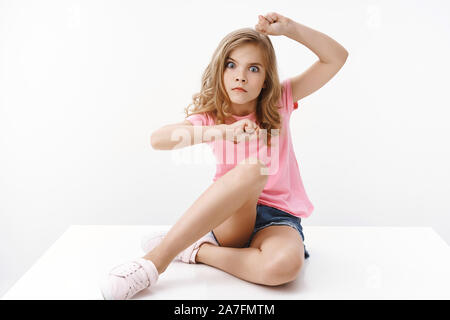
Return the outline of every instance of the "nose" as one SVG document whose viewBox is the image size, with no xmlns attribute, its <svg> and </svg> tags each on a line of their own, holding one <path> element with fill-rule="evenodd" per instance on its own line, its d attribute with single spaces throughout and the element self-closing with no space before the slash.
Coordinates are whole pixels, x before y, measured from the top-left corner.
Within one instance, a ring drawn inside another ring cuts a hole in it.
<svg viewBox="0 0 450 320">
<path fill-rule="evenodd" d="M 237 82 L 241 82 L 245 83 L 246 81 L 246 77 L 244 76 L 244 72 L 241 71 L 239 72 L 235 75 L 235 79 Z"/>
</svg>

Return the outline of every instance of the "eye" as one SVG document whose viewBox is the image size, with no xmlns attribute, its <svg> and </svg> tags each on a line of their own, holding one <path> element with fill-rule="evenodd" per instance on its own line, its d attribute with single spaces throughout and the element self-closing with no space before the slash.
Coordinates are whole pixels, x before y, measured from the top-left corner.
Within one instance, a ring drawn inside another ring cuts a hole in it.
<svg viewBox="0 0 450 320">
<path fill-rule="evenodd" d="M 250 68 L 254 68 L 257 69 L 253 72 L 256 73 L 254 72 L 259 72 L 259 67 L 255 66 L 251 66 Z M 228 61 L 226 64 L 226 68 L 227 67 L 231 64 L 235 65 L 234 64 L 232 61 Z"/>
<path fill-rule="evenodd" d="M 229 61 L 228 61 L 226 65 L 228 67 L 230 63 L 233 64 L 235 64 L 233 62 Z"/>
</svg>

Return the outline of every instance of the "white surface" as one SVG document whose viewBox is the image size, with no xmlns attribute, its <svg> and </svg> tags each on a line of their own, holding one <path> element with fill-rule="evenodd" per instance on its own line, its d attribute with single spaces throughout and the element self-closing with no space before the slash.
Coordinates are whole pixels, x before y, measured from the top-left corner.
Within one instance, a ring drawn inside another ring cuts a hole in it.
<svg viewBox="0 0 450 320">
<path fill-rule="evenodd" d="M 201 77 L 221 39 L 232 30 L 256 25 L 257 15 L 275 11 L 328 35 L 344 46 L 350 54 L 344 67 L 322 88 L 303 99 L 291 118 L 292 141 L 305 188 L 316 209 L 305 222 L 310 225 L 432 226 L 450 246 L 450 169 L 449 127 L 450 101 L 448 78 L 450 67 L 450 1 L 416 1 L 346 0 L 345 5 L 335 0 L 307 1 L 280 0 L 224 1 L 195 0 L 140 1 L 70 0 L 5 0 L 0 5 L 0 297 L 13 285 L 69 226 L 106 224 L 159 225 L 174 224 L 210 184 L 216 169 L 214 158 L 206 144 L 168 152 L 150 149 L 149 134 L 166 124 L 183 121 L 184 110 L 201 87 Z M 319 58 L 305 46 L 284 36 L 269 36 L 276 52 L 279 78 L 293 77 L 307 70 Z"/>
<path fill-rule="evenodd" d="M 299 277 L 292 283 L 278 287 L 268 287 L 247 282 L 212 267 L 200 264 L 192 265 L 176 262 L 172 263 L 160 277 L 156 285 L 136 295 L 135 299 L 347 299 L 450 299 L 450 248 L 432 228 L 404 227 L 304 227 L 306 246 L 311 256 L 306 262 Z M 101 275 L 117 264 L 143 255 L 140 249 L 140 240 L 143 235 L 170 228 L 170 226 L 84 226 L 76 225 L 70 227 L 1 299 L 102 299 L 97 282 Z"/>
</svg>

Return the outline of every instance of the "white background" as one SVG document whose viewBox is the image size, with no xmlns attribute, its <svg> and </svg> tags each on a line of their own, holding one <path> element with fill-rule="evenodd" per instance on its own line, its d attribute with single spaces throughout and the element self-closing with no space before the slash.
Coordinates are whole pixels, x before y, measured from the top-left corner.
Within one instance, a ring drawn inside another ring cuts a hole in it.
<svg viewBox="0 0 450 320">
<path fill-rule="evenodd" d="M 206 144 L 175 151 L 156 151 L 149 146 L 149 135 L 161 126 L 184 120 L 184 110 L 200 87 L 201 76 L 220 40 L 234 29 L 256 26 L 258 15 L 274 11 L 328 35 L 343 45 L 351 54 L 341 71 L 320 90 L 301 100 L 291 119 L 293 142 L 306 191 L 315 207 L 313 214 L 301 222 L 305 226 L 431 226 L 450 244 L 450 174 L 449 129 L 450 101 L 448 91 L 450 44 L 449 1 L 261 1 L 169 1 L 0 1 L 0 295 L 6 292 L 71 224 L 103 224 L 120 225 L 173 224 L 211 183 L 216 168 Z M 284 36 L 270 37 L 276 50 L 280 80 L 300 74 L 318 59 L 308 48 Z"/>
</svg>

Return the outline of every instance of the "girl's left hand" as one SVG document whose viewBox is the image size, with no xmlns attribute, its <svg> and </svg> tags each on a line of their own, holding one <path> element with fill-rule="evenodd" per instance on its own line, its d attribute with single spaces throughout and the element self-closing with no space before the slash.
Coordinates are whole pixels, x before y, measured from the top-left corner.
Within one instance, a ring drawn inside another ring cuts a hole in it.
<svg viewBox="0 0 450 320">
<path fill-rule="evenodd" d="M 260 15 L 258 17 L 258 23 L 255 27 L 255 30 L 262 34 L 278 36 L 279 35 L 285 35 L 288 29 L 291 22 L 290 19 L 279 14 L 274 12 L 270 12 L 264 16 Z"/>
</svg>

